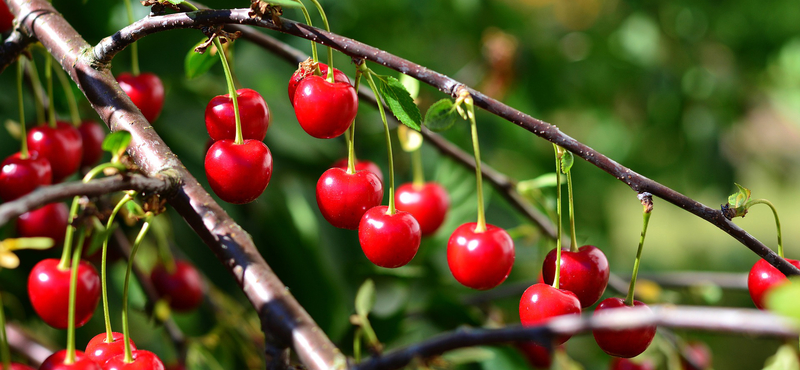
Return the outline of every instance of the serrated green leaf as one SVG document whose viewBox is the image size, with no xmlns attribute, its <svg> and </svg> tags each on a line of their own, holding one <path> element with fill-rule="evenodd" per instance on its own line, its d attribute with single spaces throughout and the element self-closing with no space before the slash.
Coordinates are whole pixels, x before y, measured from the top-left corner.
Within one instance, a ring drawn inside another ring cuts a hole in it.
<svg viewBox="0 0 800 370">
<path fill-rule="evenodd" d="M 787 343 L 779 348 L 776 354 L 767 359 L 763 370 L 800 370 L 800 363 L 795 349 L 793 345 Z"/>
<path fill-rule="evenodd" d="M 795 277 L 789 279 L 790 283 L 786 284 L 782 284 L 768 291 L 766 295 L 766 305 L 769 310 L 781 315 L 800 320 L 800 305 L 797 305 L 797 300 L 800 295 L 800 278 Z"/>
<path fill-rule="evenodd" d="M 111 153 L 114 158 L 120 157 L 125 151 L 130 143 L 132 138 L 131 134 L 127 131 L 118 131 L 110 134 L 105 138 L 102 144 L 102 149 Z"/>
<path fill-rule="evenodd" d="M 561 169 L 563 173 L 565 173 L 569 172 L 572 167 L 574 163 L 574 155 L 569 151 L 565 150 L 561 158 Z"/>
<path fill-rule="evenodd" d="M 453 109 L 453 102 L 449 99 L 442 99 L 430 106 L 425 115 L 425 126 L 434 131 L 443 131 L 449 129 L 455 122 L 456 118 L 456 114 Z"/>
<path fill-rule="evenodd" d="M 382 96 L 396 118 L 405 125 L 415 130 L 420 131 L 422 118 L 419 109 L 411 97 L 408 91 L 398 79 L 390 76 L 384 76 L 380 78 L 381 82 L 379 89 Z"/>
<path fill-rule="evenodd" d="M 205 38 L 197 43 L 186 55 L 184 62 L 185 75 L 187 79 L 192 79 L 200 76 L 206 73 L 211 67 L 215 65 L 219 58 L 212 50 L 216 50 L 213 45 L 204 53 L 198 53 L 193 50 L 201 44 L 207 41 Z"/>
<path fill-rule="evenodd" d="M 420 85 L 418 80 L 412 77 L 405 74 L 401 74 L 399 80 L 409 93 L 412 99 L 416 99 L 419 94 Z"/>
<path fill-rule="evenodd" d="M 375 302 L 376 293 L 375 292 L 375 284 L 371 279 L 367 279 L 361 286 L 358 291 L 356 296 L 355 303 L 355 308 L 358 315 L 362 317 L 366 317 L 374 306 Z"/>
<path fill-rule="evenodd" d="M 738 190 L 736 193 L 732 194 L 728 197 L 728 202 L 731 207 L 735 208 L 739 208 L 745 205 L 749 199 L 751 195 L 751 191 L 737 183 L 736 184 Z"/>
</svg>

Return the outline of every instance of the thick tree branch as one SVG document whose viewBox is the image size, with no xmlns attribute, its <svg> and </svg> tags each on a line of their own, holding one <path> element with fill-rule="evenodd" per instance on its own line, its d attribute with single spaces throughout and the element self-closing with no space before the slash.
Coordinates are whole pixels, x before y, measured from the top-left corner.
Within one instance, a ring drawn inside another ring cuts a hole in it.
<svg viewBox="0 0 800 370">
<path fill-rule="evenodd" d="M 525 327 L 517 326 L 498 329 L 464 329 L 444 334 L 426 341 L 393 351 L 384 355 L 370 358 L 354 366 L 352 370 L 388 370 L 402 368 L 416 359 L 426 359 L 459 348 L 472 346 L 527 341 L 535 341 L 547 346 L 550 338 L 559 335 L 570 335 L 588 332 L 594 329 L 624 329 L 652 325 L 675 328 L 725 333 L 778 337 L 788 339 L 795 338 L 800 332 L 796 322 L 761 310 L 749 309 L 709 308 L 684 306 L 652 306 L 652 311 L 638 308 L 614 312 L 596 316 L 590 313 L 579 316 L 573 315 L 558 317 L 544 325 L 535 327 Z"/>
<path fill-rule="evenodd" d="M 3 42 L 0 46 L 0 74 L 10 65 L 17 60 L 20 55 L 26 47 L 35 41 L 34 39 L 23 34 L 17 31 L 13 31 Z"/>
<path fill-rule="evenodd" d="M 135 174 L 133 175 L 117 175 L 84 183 L 79 181 L 64 183 L 42 187 L 16 200 L 0 204 L 0 225 L 3 225 L 15 217 L 50 203 L 79 195 L 94 197 L 119 191 L 132 190 L 149 193 L 158 193 L 168 195 L 179 185 L 174 178 L 158 174 L 152 178 Z"/>
<path fill-rule="evenodd" d="M 13 323 L 7 323 L 6 328 L 9 345 L 14 351 L 21 354 L 30 361 L 31 364 L 37 367 L 48 357 L 54 352 L 54 349 L 43 345 L 39 342 L 30 336 L 20 327 Z"/>
<path fill-rule="evenodd" d="M 556 127 L 510 107 L 447 76 L 360 42 L 286 19 L 281 19 L 280 25 L 268 20 L 249 18 L 248 9 L 228 9 L 224 10 L 205 10 L 145 18 L 100 41 L 93 53 L 95 63 L 102 65 L 107 64 L 115 54 L 131 43 L 149 34 L 174 29 L 197 28 L 222 24 L 242 24 L 263 27 L 311 40 L 336 49 L 353 58 L 369 60 L 408 75 L 428 84 L 455 98 L 464 88 L 471 95 L 476 105 L 525 129 L 540 137 L 563 147 L 623 182 L 636 192 L 648 192 L 669 202 L 711 223 L 727 233 L 788 276 L 800 275 L 800 270 L 787 262 L 751 235 L 726 218 L 719 210 L 708 207 L 655 181 L 649 179 L 627 168 L 562 132 Z"/>
<path fill-rule="evenodd" d="M 128 153 L 145 174 L 152 175 L 168 170 L 183 183 L 168 201 L 180 214 L 230 271 L 259 314 L 269 346 L 277 348 L 272 353 L 282 352 L 280 348 L 292 347 L 302 362 L 311 369 L 333 369 L 346 367 L 345 358 L 288 291 L 260 255 L 248 234 L 227 215 L 170 150 L 121 89 L 108 69 L 94 67 L 98 65 L 87 55 L 93 53 L 90 46 L 45 0 L 11 0 L 8 5 L 26 30 L 36 36 L 78 85 L 99 115 L 113 131 L 126 130 L 132 133 L 132 140 Z M 147 17 L 154 20 L 160 17 Z"/>
</svg>

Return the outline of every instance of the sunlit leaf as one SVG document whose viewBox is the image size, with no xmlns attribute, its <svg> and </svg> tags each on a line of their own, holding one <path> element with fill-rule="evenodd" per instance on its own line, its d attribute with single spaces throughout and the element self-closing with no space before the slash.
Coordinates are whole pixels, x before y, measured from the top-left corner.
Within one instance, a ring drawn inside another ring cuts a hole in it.
<svg viewBox="0 0 800 370">
<path fill-rule="evenodd" d="M 573 154 L 569 151 L 565 150 L 561 158 L 561 169 L 563 173 L 566 173 L 570 171 L 574 163 L 574 158 Z"/>
<path fill-rule="evenodd" d="M 119 158 L 125 151 L 130 143 L 132 138 L 131 134 L 127 131 L 116 131 L 106 136 L 102 144 L 102 149 L 111 153 L 114 158 Z"/>
<path fill-rule="evenodd" d="M 382 96 L 396 118 L 405 125 L 417 131 L 421 129 L 421 124 L 422 118 L 419 109 L 411 97 L 409 92 L 399 80 L 390 76 L 382 76 L 379 89 Z"/>
<path fill-rule="evenodd" d="M 219 60 L 219 56 L 215 54 L 217 51 L 213 45 L 203 54 L 196 52 L 194 47 L 186 55 L 184 62 L 185 75 L 187 79 L 190 79 L 198 77 L 206 73 Z M 195 46 L 196 47 L 206 42 L 206 37 L 198 43 Z"/>
<path fill-rule="evenodd" d="M 419 132 L 412 130 L 406 126 L 398 126 L 397 133 L 398 139 L 404 151 L 408 152 L 412 152 L 420 148 L 422 144 L 423 140 L 422 136 Z"/>
<path fill-rule="evenodd" d="M 800 278 L 794 277 L 789 279 L 790 283 L 786 284 L 782 284 L 768 291 L 766 295 L 766 306 L 772 311 L 781 315 L 800 320 L 800 305 L 796 304 L 800 295 Z"/>
<path fill-rule="evenodd" d="M 412 77 L 405 74 L 401 74 L 399 80 L 409 93 L 412 99 L 418 98 L 420 85 L 418 80 Z"/>
<path fill-rule="evenodd" d="M 453 104 L 452 100 L 446 98 L 438 101 L 429 107 L 425 116 L 425 126 L 434 131 L 443 131 L 448 129 L 455 123 L 457 115 L 453 108 Z"/>
<path fill-rule="evenodd" d="M 774 355 L 767 359 L 763 370 L 800 370 L 800 363 L 797 355 L 796 350 L 792 344 L 787 343 L 781 346 Z"/>
<path fill-rule="evenodd" d="M 361 286 L 358 291 L 356 296 L 355 303 L 355 308 L 358 315 L 362 317 L 366 317 L 372 309 L 375 303 L 375 284 L 371 279 L 367 279 Z"/>
<path fill-rule="evenodd" d="M 21 126 L 19 122 L 9 119 L 7 119 L 4 124 L 5 127 L 10 136 L 16 140 L 19 140 L 21 137 Z"/>
</svg>

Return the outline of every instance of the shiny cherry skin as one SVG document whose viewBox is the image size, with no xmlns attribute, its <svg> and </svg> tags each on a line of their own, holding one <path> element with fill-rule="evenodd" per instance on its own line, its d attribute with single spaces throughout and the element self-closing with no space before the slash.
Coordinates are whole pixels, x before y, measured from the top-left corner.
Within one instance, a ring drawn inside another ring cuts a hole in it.
<svg viewBox="0 0 800 370">
<path fill-rule="evenodd" d="M 60 350 L 51 355 L 40 365 L 39 370 L 101 370 L 101 367 L 82 352 L 83 351 L 76 350 L 76 361 L 73 363 L 68 365 L 64 363 L 67 354 L 67 350 Z"/>
<path fill-rule="evenodd" d="M 20 151 L 6 158 L 0 165 L 0 198 L 4 201 L 11 201 L 29 193 L 40 186 L 52 184 L 52 172 L 50 164 L 46 159 L 39 157 L 38 153 L 34 151 L 29 151 L 28 158 L 22 159 Z"/>
<path fill-rule="evenodd" d="M 199 272 L 190 262 L 181 260 L 175 260 L 175 272 L 169 273 L 164 265 L 159 264 L 154 267 L 151 273 L 151 280 L 160 297 L 168 299 L 171 309 L 181 312 L 185 312 L 193 310 L 200 306 L 203 300 L 205 289 L 205 284 Z"/>
<path fill-rule="evenodd" d="M 705 343 L 698 341 L 688 341 L 683 352 L 686 357 L 692 360 L 693 364 L 691 364 L 683 358 L 681 358 L 681 365 L 683 370 L 703 370 L 711 368 L 712 364 L 712 354 L 709 348 Z"/>
<path fill-rule="evenodd" d="M 531 366 L 536 369 L 550 369 L 553 360 L 551 353 L 544 347 L 533 342 L 524 342 L 516 344 L 516 346 L 522 353 Z"/>
<path fill-rule="evenodd" d="M 11 363 L 10 369 L 13 370 L 37 370 L 27 365 L 16 363 Z M 2 364 L 0 364 L 0 370 L 3 370 L 4 368 Z"/>
<path fill-rule="evenodd" d="M 19 216 L 16 223 L 16 229 L 18 237 L 48 237 L 54 240 L 54 246 L 58 246 L 63 243 L 68 222 L 69 212 L 67 206 L 63 203 L 51 203 L 33 211 L 27 212 Z"/>
<path fill-rule="evenodd" d="M 569 290 L 576 294 L 581 302 L 582 309 L 595 304 L 605 291 L 609 279 L 610 271 L 608 261 L 603 251 L 594 246 L 588 245 L 580 247 L 577 252 L 562 250 L 559 288 Z M 546 284 L 553 284 L 555 274 L 557 250 L 553 249 L 548 253 L 543 262 L 542 275 Z"/>
<path fill-rule="evenodd" d="M 68 325 L 69 293 L 71 269 L 63 270 L 58 268 L 59 260 L 50 258 L 38 262 L 31 271 L 28 280 L 28 292 L 33 308 L 46 324 L 58 329 L 66 329 Z M 99 301 L 101 287 L 99 274 L 91 264 L 85 261 L 80 261 L 78 268 L 78 272 L 76 289 L 75 328 L 80 327 L 87 323 L 91 318 Z"/>
<path fill-rule="evenodd" d="M 383 184 L 384 179 L 383 174 L 379 166 L 372 161 L 364 160 L 359 160 L 357 159 L 354 166 L 356 171 L 366 170 L 375 174 Z M 339 168 L 347 170 L 347 158 L 342 158 L 332 164 L 331 168 Z"/>
<path fill-rule="evenodd" d="M 349 128 L 356 116 L 358 107 L 358 101 L 357 94 L 353 86 L 348 83 L 342 82 L 329 83 L 326 79 L 320 76 L 311 75 L 303 79 L 298 85 L 294 97 L 293 104 L 298 122 L 307 133 L 315 138 L 328 139 L 339 136 Z"/>
<path fill-rule="evenodd" d="M 533 326 L 542 324 L 555 317 L 565 315 L 580 315 L 581 311 L 580 302 L 575 294 L 570 291 L 562 289 L 557 289 L 547 284 L 538 283 L 529 287 L 523 294 L 520 301 L 519 308 L 520 319 L 523 326 Z M 554 344 L 558 345 L 567 341 L 571 336 L 559 336 L 554 339 Z"/>
<path fill-rule="evenodd" d="M 748 276 L 748 289 L 752 300 L 757 308 L 761 309 L 765 309 L 766 302 L 765 300 L 767 292 L 777 286 L 787 283 L 788 281 L 787 277 L 777 269 L 763 259 L 759 259 L 751 269 Z M 800 261 L 791 259 L 785 259 L 794 266 L 800 268 Z"/>
<path fill-rule="evenodd" d="M 0 1 L 0 33 L 4 33 L 11 30 L 13 26 L 14 17 L 7 5 L 4 1 Z"/>
<path fill-rule="evenodd" d="M 379 205 L 383 197 L 383 187 L 381 182 L 375 174 L 369 171 L 357 171 L 353 174 L 348 174 L 346 170 L 339 168 L 330 168 L 321 175 L 316 187 L 316 197 L 318 206 L 323 217 L 334 226 L 340 228 L 354 230 L 358 228 L 362 217 L 368 210 Z"/>
<path fill-rule="evenodd" d="M 269 184 L 273 167 L 272 155 L 268 148 L 263 142 L 256 140 L 244 140 L 243 144 L 238 145 L 232 140 L 219 140 L 212 145 L 205 158 L 205 171 L 209 184 L 216 195 L 224 201 L 235 204 L 243 204 L 251 202 L 260 196 Z"/>
<path fill-rule="evenodd" d="M 83 147 L 83 154 L 81 162 L 81 166 L 86 167 L 91 167 L 97 164 L 102 157 L 103 153 L 102 144 L 106 135 L 106 130 L 97 122 L 91 120 L 87 120 L 82 122 L 78 129 L 82 139 Z"/>
<path fill-rule="evenodd" d="M 402 184 L 397 190 L 395 194 L 395 200 L 397 209 L 411 213 L 418 222 L 423 236 L 427 236 L 435 233 L 444 221 L 449 208 L 450 200 L 447 192 L 442 186 L 435 182 L 429 182 L 422 185 L 416 185 L 412 183 Z"/>
<path fill-rule="evenodd" d="M 243 138 L 261 141 L 265 138 L 271 119 L 268 107 L 262 96 L 254 90 L 245 88 L 237 90 L 237 97 Z M 210 137 L 215 141 L 224 139 L 235 140 L 236 127 L 235 122 L 235 112 L 230 94 L 213 97 L 206 107 L 205 114 L 205 124 Z"/>
<path fill-rule="evenodd" d="M 473 289 L 482 290 L 490 289 L 500 284 L 508 277 L 513 265 L 515 254 L 513 241 L 505 230 L 490 224 L 486 224 L 486 232 L 475 232 L 477 223 L 472 222 L 463 224 L 454 230 L 449 239 L 447 249 L 447 258 L 450 271 L 458 282 Z"/>
<path fill-rule="evenodd" d="M 614 358 L 610 363 L 609 370 L 654 370 L 656 369 L 652 362 L 646 359 L 639 363 L 634 362 L 626 358 Z"/>
<path fill-rule="evenodd" d="M 307 77 L 311 75 L 311 73 L 307 73 L 301 68 L 294 72 L 290 79 L 288 87 L 288 94 L 290 99 L 290 103 L 294 101 L 294 97 L 297 87 L 302 80 Z M 341 82 L 350 84 L 350 80 L 343 72 L 338 69 L 334 68 L 334 82 Z M 317 63 L 321 73 L 321 77 L 326 78 L 329 69 L 327 65 L 323 63 Z"/>
<path fill-rule="evenodd" d="M 163 362 L 152 352 L 144 350 L 137 350 L 132 351 L 133 361 L 129 363 L 124 362 L 125 354 L 114 356 L 102 365 L 102 370 L 164 370 L 165 368 Z"/>
<path fill-rule="evenodd" d="M 419 249 L 421 238 L 420 225 L 410 213 L 397 210 L 395 214 L 388 214 L 388 206 L 378 206 L 370 209 L 362 216 L 358 229 L 360 245 L 367 258 L 378 267 L 393 268 L 404 266 L 413 259 Z"/>
<path fill-rule="evenodd" d="M 123 91 L 128 95 L 131 100 L 140 110 L 146 119 L 151 123 L 155 121 L 160 114 L 163 106 L 165 93 L 163 85 L 159 77 L 152 73 L 145 72 L 135 76 L 126 72 L 117 76 L 116 79 Z"/>
<path fill-rule="evenodd" d="M 57 183 L 76 172 L 79 168 L 82 160 L 83 150 L 83 144 L 81 135 L 77 128 L 66 122 L 57 122 L 56 129 L 46 125 L 35 127 L 28 132 L 27 139 L 27 143 L 29 150 L 36 151 L 40 157 L 47 159 L 51 165 L 52 173 L 52 182 Z"/>
<path fill-rule="evenodd" d="M 113 341 L 109 343 L 105 332 L 103 332 L 92 338 L 88 343 L 86 347 L 85 354 L 93 361 L 99 364 L 104 364 L 109 358 L 125 353 L 124 337 L 123 333 L 113 332 L 112 335 Z M 132 350 L 136 350 L 136 347 L 132 339 L 129 339 L 130 345 Z"/>
<path fill-rule="evenodd" d="M 656 332 L 656 325 L 620 330 L 603 330 L 599 329 L 593 330 L 593 335 L 599 347 L 608 354 L 613 356 L 627 358 L 635 357 L 645 351 L 652 341 Z M 640 301 L 634 300 L 634 306 L 627 306 L 622 298 L 612 297 L 604 300 L 598 305 L 593 314 L 594 317 L 613 310 L 626 310 L 643 308 L 649 310 L 648 306 Z"/>
</svg>

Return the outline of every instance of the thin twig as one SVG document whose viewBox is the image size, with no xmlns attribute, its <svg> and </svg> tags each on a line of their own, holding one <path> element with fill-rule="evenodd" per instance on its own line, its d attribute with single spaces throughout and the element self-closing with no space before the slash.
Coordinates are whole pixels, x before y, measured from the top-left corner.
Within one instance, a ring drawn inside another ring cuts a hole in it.
<svg viewBox="0 0 800 370">
<path fill-rule="evenodd" d="M 28 45 L 32 44 L 35 40 L 18 31 L 14 31 L 0 45 L 0 74 L 10 65 L 16 61 Z"/>
</svg>

